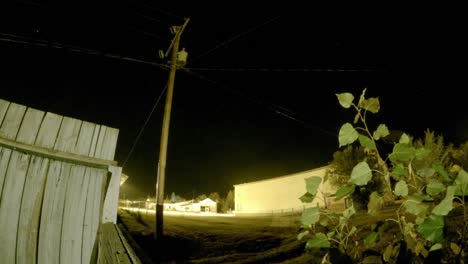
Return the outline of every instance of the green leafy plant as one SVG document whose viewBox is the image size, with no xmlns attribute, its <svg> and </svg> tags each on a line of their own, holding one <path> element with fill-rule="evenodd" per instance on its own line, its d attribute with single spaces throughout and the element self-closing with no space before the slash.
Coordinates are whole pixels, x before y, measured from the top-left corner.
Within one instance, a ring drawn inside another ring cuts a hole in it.
<svg viewBox="0 0 468 264">
<path fill-rule="evenodd" d="M 378 239 L 382 234 L 381 228 L 375 228 L 364 237 L 359 234 L 365 231 L 354 224 L 352 217 L 356 212 L 354 207 L 347 208 L 341 215 L 314 207 L 310 207 L 304 210 L 301 220 L 304 231 L 298 235 L 298 239 L 308 238 L 306 249 L 336 247 L 344 254 L 349 254 L 349 239 L 353 236 L 363 237 L 364 247 L 369 249 L 380 246 L 382 256 L 385 261 L 391 261 L 403 254 L 407 254 L 406 249 L 416 257 L 427 258 L 431 251 L 447 250 L 461 259 L 465 253 L 468 225 L 465 198 L 468 194 L 468 174 L 463 168 L 468 162 L 468 145 L 464 144 L 458 150 L 451 145 L 445 146 L 442 137 L 436 137 L 433 132 L 427 131 L 424 140 L 415 140 L 403 132 L 389 155 L 384 159 L 379 150 L 377 142 L 390 134 L 386 124 L 379 124 L 375 130 L 371 130 L 367 123 L 367 113 L 377 114 L 380 109 L 379 98 L 365 98 L 365 88 L 356 104 L 353 95 L 349 93 L 336 94 L 341 107 L 354 108 L 356 113 L 353 123 L 346 123 L 341 126 L 338 137 L 339 147 L 347 147 L 341 152 L 335 153 L 331 169 L 327 172 L 326 179 L 339 187 L 335 194 L 336 200 L 348 197 L 359 197 L 363 197 L 367 205 L 367 214 L 371 217 L 377 217 L 383 208 L 398 201 L 399 205 L 395 211 L 395 216 L 385 218 L 384 223 L 395 223 L 399 231 L 389 243 L 382 247 Z M 463 209 L 463 230 L 458 231 L 458 239 L 449 241 L 446 235 L 446 218 L 455 207 Z M 314 200 L 321 181 L 321 177 L 312 177 L 306 180 L 307 193 L 300 198 L 304 203 L 310 203 Z M 357 148 L 352 146 L 358 144 Z"/>
</svg>

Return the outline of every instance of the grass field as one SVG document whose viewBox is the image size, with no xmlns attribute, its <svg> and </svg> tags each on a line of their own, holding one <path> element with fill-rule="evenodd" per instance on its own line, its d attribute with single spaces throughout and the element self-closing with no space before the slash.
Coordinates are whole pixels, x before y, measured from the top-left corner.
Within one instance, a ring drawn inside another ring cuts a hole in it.
<svg viewBox="0 0 468 264">
<path fill-rule="evenodd" d="M 119 218 L 141 249 L 140 256 L 143 252 L 142 261 L 149 263 L 302 263 L 306 262 L 311 263 L 311 257 L 304 253 L 304 246 L 305 242 L 297 240 L 299 216 L 237 217 L 203 216 L 164 215 L 164 240 L 157 242 L 153 240 L 154 224 L 154 214 L 142 214 L 121 210 L 119 210 Z"/>
<path fill-rule="evenodd" d="M 164 227 L 165 237 L 159 241 L 153 240 L 155 220 L 153 214 L 139 213 L 119 210 L 119 219 L 134 240 L 134 247 L 144 263 L 321 263 L 323 256 L 328 253 L 333 263 L 352 263 L 350 257 L 354 259 L 362 259 L 369 256 L 380 261 L 382 252 L 401 234 L 397 223 L 387 220 L 396 217 L 395 213 L 398 205 L 382 209 L 377 216 L 370 216 L 366 213 L 359 213 L 352 218 L 350 224 L 357 227 L 360 231 L 356 233 L 351 241 L 346 255 L 341 254 L 336 248 L 332 248 L 328 251 L 324 249 L 315 249 L 311 251 L 305 251 L 305 241 L 298 241 L 297 236 L 300 231 L 299 216 L 226 217 L 194 215 L 173 215 L 165 214 L 164 219 Z M 455 263 L 449 247 L 442 250 L 436 251 L 423 261 L 419 258 L 411 257 L 411 253 L 405 250 L 399 254 L 397 263 Z M 444 230 L 447 239 L 454 241 L 460 231 L 464 229 L 463 213 L 454 209 L 446 219 L 446 226 Z M 366 237 L 377 225 L 382 231 L 376 244 L 369 250 L 365 245 L 364 241 Z M 320 232 L 328 232 L 328 230 L 316 230 Z"/>
</svg>

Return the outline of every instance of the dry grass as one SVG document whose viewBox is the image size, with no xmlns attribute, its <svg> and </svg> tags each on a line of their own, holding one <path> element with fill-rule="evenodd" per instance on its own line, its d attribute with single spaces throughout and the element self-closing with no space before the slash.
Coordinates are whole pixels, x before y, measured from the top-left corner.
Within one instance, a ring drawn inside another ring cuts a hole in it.
<svg viewBox="0 0 468 264">
<path fill-rule="evenodd" d="M 298 216 L 254 217 L 208 217 L 186 216 L 164 216 L 164 228 L 165 236 L 163 240 L 158 242 L 153 240 L 154 224 L 154 215 L 142 215 L 141 217 L 145 224 L 138 221 L 136 215 L 128 212 L 120 211 L 119 218 L 145 253 L 155 263 L 279 263 L 297 258 L 304 254 L 304 242 L 297 240 L 298 226 Z"/>
</svg>

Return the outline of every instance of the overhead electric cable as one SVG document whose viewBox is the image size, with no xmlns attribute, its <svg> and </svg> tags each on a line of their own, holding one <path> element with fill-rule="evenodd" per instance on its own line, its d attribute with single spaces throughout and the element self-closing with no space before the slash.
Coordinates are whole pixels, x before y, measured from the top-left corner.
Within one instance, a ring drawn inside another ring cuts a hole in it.
<svg viewBox="0 0 468 264">
<path fill-rule="evenodd" d="M 153 113 L 160 101 L 164 93 L 167 89 L 167 85 L 166 85 L 157 99 L 146 119 L 143 125 L 140 129 L 138 134 L 133 143 L 131 148 L 124 161 L 122 165 L 122 169 L 123 167 L 124 169 L 127 162 L 132 154 L 143 132 L 152 116 Z"/>
<path fill-rule="evenodd" d="M 280 17 L 281 16 L 276 16 L 262 23 L 255 26 L 232 37 L 210 49 L 199 55 L 190 60 L 191 62 L 192 63 L 207 55 L 224 46 L 225 46 L 231 42 L 243 36 L 253 32 L 266 25 L 274 21 Z"/>
<path fill-rule="evenodd" d="M 188 69 L 182 68 L 183 71 L 192 75 L 200 79 L 207 81 L 214 85 L 222 88 L 233 94 L 240 96 L 257 105 L 263 106 L 267 109 L 271 111 L 284 117 L 299 123 L 305 126 L 311 127 L 318 130 L 327 136 L 336 137 L 336 133 L 330 131 L 321 127 L 311 124 L 293 115 L 297 115 L 297 112 L 290 110 L 289 109 L 270 102 L 265 102 L 259 99 L 252 96 L 246 94 L 240 91 L 226 86 L 210 79 L 205 76 L 199 74 L 192 71 Z"/>
<path fill-rule="evenodd" d="M 101 56 L 114 59 L 127 61 L 132 62 L 141 63 L 154 66 L 167 70 L 169 69 L 168 65 L 134 58 L 124 56 L 100 51 L 76 46 L 72 45 L 58 43 L 56 42 L 52 42 L 14 35 L 6 33 L 0 32 L 0 41 L 22 44 L 32 45 L 36 46 L 53 48 L 57 49 L 61 49 L 88 54 Z M 7 37 L 1 37 L 5 35 Z"/>
</svg>

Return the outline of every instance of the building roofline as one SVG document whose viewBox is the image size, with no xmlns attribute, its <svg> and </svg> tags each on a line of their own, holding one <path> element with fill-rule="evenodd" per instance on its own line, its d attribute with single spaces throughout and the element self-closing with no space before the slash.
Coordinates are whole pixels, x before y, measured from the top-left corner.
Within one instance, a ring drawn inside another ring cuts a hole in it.
<svg viewBox="0 0 468 264">
<path fill-rule="evenodd" d="M 257 181 L 249 182 L 238 184 L 233 185 L 234 187 L 237 186 L 253 184 L 268 181 L 275 180 L 277 179 L 290 177 L 299 175 L 300 174 L 316 171 L 324 169 L 330 167 L 330 165 L 326 165 L 320 167 L 308 170 L 295 173 L 281 176 L 276 177 L 262 180 Z"/>
</svg>

